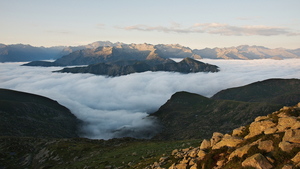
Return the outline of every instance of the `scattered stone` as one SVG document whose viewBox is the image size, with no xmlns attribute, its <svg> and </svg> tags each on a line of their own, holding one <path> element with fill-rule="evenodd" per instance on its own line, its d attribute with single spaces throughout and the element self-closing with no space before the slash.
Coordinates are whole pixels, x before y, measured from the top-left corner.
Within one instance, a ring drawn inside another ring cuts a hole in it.
<svg viewBox="0 0 300 169">
<path fill-rule="evenodd" d="M 271 169 L 273 167 L 263 155 L 259 153 L 256 154 L 246 159 L 242 162 L 242 166 L 244 167 L 251 166 L 249 167 L 254 167 L 258 169 Z"/>
<path fill-rule="evenodd" d="M 197 164 L 195 164 L 192 166 L 191 167 L 190 169 L 197 169 Z"/>
<path fill-rule="evenodd" d="M 133 151 L 132 156 L 137 156 L 137 154 L 138 153 L 134 152 Z"/>
<path fill-rule="evenodd" d="M 177 153 L 178 153 L 178 149 L 174 149 L 176 150 L 173 150 L 171 154 L 174 155 Z"/>
</svg>

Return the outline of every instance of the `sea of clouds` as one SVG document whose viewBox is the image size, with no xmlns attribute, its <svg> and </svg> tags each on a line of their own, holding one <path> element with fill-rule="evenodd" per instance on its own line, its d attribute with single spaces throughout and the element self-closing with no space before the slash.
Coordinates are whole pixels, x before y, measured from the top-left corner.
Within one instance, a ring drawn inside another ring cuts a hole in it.
<svg viewBox="0 0 300 169">
<path fill-rule="evenodd" d="M 171 97 L 171 95 L 178 91 L 186 91 L 200 94 L 204 96 L 209 97 L 222 90 L 272 78 L 296 78 L 300 79 L 300 59 L 274 60 L 252 60 L 248 61 L 242 60 L 219 60 L 203 59 L 202 62 L 213 64 L 219 66 L 221 72 L 215 73 L 199 73 L 183 74 L 171 72 L 150 72 L 138 73 L 117 77 L 110 77 L 87 74 L 53 73 L 51 72 L 62 68 L 58 67 L 35 67 L 19 66 L 25 63 L 0 63 L 0 88 L 4 88 L 33 93 L 48 97 L 57 101 L 68 108 L 80 119 L 85 122 L 81 129 L 84 133 L 82 136 L 95 139 L 107 139 L 128 136 L 140 138 L 151 138 L 159 129 L 156 119 L 147 117 L 149 113 L 153 113 Z"/>
</svg>

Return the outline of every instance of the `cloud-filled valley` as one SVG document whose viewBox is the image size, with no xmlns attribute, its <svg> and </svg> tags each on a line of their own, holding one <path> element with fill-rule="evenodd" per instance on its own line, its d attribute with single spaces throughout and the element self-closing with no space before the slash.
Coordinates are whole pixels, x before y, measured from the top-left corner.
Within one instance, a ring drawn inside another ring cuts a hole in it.
<svg viewBox="0 0 300 169">
<path fill-rule="evenodd" d="M 200 73 L 184 74 L 168 72 L 152 72 L 138 73 L 113 78 L 111 77 L 99 76 L 88 74 L 52 73 L 52 71 L 62 69 L 57 67 L 35 67 L 19 66 L 24 63 L 0 63 L 0 88 L 12 89 L 42 95 L 58 101 L 58 102 L 71 110 L 77 117 L 85 122 L 85 124 L 82 129 L 87 133 L 83 136 L 98 139 L 107 139 L 115 137 L 131 136 L 138 137 L 142 132 L 144 139 L 152 135 L 151 130 L 157 130 L 155 119 L 144 118 L 149 114 L 155 111 L 170 98 L 171 95 L 178 91 L 186 91 L 200 94 L 204 96 L 210 97 L 217 92 L 223 89 L 245 85 L 254 82 L 272 78 L 300 78 L 300 64 L 299 59 L 273 60 L 268 59 L 260 60 L 217 60 L 203 59 L 202 61 L 219 66 L 221 71 L 217 73 Z M 125 128 L 129 130 L 119 130 Z"/>
</svg>

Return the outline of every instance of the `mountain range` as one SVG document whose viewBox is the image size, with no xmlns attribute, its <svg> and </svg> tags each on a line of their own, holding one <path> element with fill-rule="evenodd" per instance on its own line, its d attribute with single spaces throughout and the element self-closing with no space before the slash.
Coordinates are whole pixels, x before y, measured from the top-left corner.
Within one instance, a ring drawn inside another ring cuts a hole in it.
<svg viewBox="0 0 300 169">
<path fill-rule="evenodd" d="M 126 57 L 129 55 L 140 53 L 145 57 L 145 53 L 149 54 L 154 51 L 159 56 L 166 59 L 171 58 L 183 58 L 190 57 L 196 59 L 206 58 L 215 59 L 240 59 L 244 60 L 255 59 L 277 59 L 300 58 L 300 48 L 294 50 L 281 48 L 271 49 L 260 46 L 252 46 L 244 45 L 235 47 L 223 48 L 215 48 L 195 49 L 193 50 L 187 47 L 182 46 L 178 44 L 160 44 L 156 45 L 148 44 L 125 44 L 120 42 L 114 43 L 107 41 L 99 41 L 87 45 L 73 46 L 60 46 L 45 48 L 47 47 L 36 47 L 21 44 L 9 45 L 0 44 L 0 62 L 16 62 L 35 61 L 42 60 L 57 59 L 70 54 L 74 57 L 74 55 L 82 55 L 86 56 L 88 55 L 95 56 L 98 52 L 103 52 L 109 55 L 109 51 L 113 49 L 117 52 L 121 50 L 124 51 L 128 50 L 128 54 L 122 57 Z M 65 60 L 60 60 L 61 64 L 65 65 Z M 79 64 L 76 60 L 73 64 Z M 81 64 L 87 64 L 86 61 Z M 110 60 L 109 56 L 106 60 Z"/>
<path fill-rule="evenodd" d="M 153 59 L 141 61 L 134 60 L 120 61 L 106 63 L 102 63 L 92 64 L 85 67 L 79 67 L 65 68 L 61 70 L 55 71 L 53 72 L 70 73 L 89 73 L 99 75 L 118 76 L 149 71 L 163 71 L 176 72 L 185 73 L 208 72 L 218 72 L 219 70 L 217 66 L 205 63 L 195 60 L 191 58 L 186 58 L 178 63 L 172 60 L 168 59 L 167 60 Z"/>
</svg>

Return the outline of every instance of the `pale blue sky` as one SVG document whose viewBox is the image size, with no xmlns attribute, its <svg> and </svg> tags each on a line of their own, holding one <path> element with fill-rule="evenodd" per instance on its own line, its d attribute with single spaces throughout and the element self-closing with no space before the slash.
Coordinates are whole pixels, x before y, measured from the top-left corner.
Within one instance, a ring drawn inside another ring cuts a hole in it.
<svg viewBox="0 0 300 169">
<path fill-rule="evenodd" d="M 173 0 L 154 0 L 150 1 L 140 0 L 112 0 L 108 1 L 94 0 L 85 0 L 85 1 L 73 0 L 0 0 L 0 43 L 9 44 L 22 43 L 37 46 L 80 45 L 91 43 L 97 41 L 105 41 L 131 43 L 172 44 L 177 43 L 195 49 L 199 49 L 207 47 L 226 47 L 242 45 L 257 45 L 272 48 L 282 47 L 291 49 L 300 48 L 300 1 L 298 0 L 223 0 L 198 1 L 194 0 L 179 1 Z"/>
</svg>

